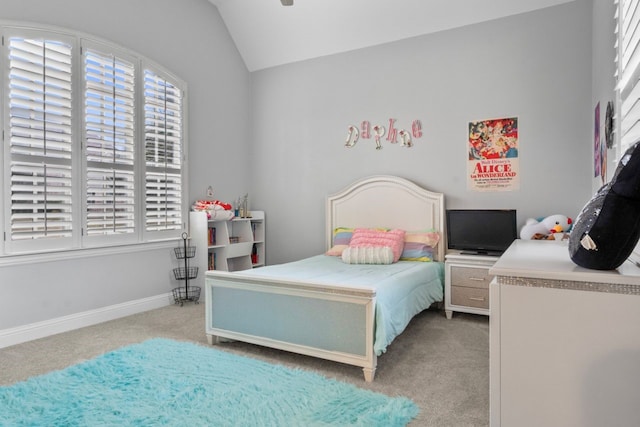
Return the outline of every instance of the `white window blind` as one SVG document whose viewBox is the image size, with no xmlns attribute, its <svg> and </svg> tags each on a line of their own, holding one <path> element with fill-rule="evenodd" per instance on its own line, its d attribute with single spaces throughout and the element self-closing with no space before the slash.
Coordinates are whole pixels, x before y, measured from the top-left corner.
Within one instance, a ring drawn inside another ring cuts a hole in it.
<svg viewBox="0 0 640 427">
<path fill-rule="evenodd" d="M 616 26 L 617 42 L 616 66 L 617 72 L 617 89 L 619 97 L 619 128 L 620 132 L 619 147 L 619 157 L 631 144 L 640 139 L 640 26 L 640 13 L 639 0 L 619 0 L 617 10 L 618 25 Z"/>
<path fill-rule="evenodd" d="M 186 199 L 186 136 L 185 132 L 187 87 L 185 83 L 145 57 L 108 41 L 62 29 L 0 23 L 0 102 L 0 124 L 3 140 L 0 156 L 0 219 L 1 229 L 0 257 L 24 254 L 134 244 L 178 238 L 185 229 Z"/>
<path fill-rule="evenodd" d="M 72 234 L 73 209 L 72 204 L 72 44 L 56 40 L 16 37 L 8 39 L 8 128 L 10 192 L 9 209 L 10 220 L 9 233 L 11 241 L 70 238 Z"/>
<path fill-rule="evenodd" d="M 617 24 L 615 28 L 616 36 L 616 75 L 617 109 L 618 113 L 616 127 L 619 132 L 618 147 L 618 159 L 620 160 L 628 148 L 634 143 L 640 139 L 640 0 L 617 0 L 616 15 Z M 634 250 L 632 257 L 637 263 L 640 259 L 640 242 Z"/>
<path fill-rule="evenodd" d="M 147 231 L 180 230 L 182 226 L 182 198 L 181 194 L 182 182 L 182 91 L 175 85 L 147 68 L 144 72 L 144 105 L 145 117 L 144 122 L 145 144 L 145 222 Z"/>
<path fill-rule="evenodd" d="M 89 48 L 84 48 L 85 104 L 84 130 L 86 161 L 86 227 L 88 236 L 122 234 L 134 233 L 135 229 L 135 115 L 134 110 L 135 88 L 135 67 L 133 63 L 111 54 L 102 53 Z"/>
</svg>

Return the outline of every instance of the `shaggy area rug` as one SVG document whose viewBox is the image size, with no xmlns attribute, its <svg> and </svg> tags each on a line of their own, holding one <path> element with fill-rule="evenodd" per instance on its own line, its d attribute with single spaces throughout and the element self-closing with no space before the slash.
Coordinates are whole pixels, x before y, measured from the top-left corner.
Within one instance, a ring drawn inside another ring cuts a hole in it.
<svg viewBox="0 0 640 427">
<path fill-rule="evenodd" d="M 119 349 L 62 370 L 56 371 L 8 386 L 0 387 L 0 425 L 5 426 L 315 426 L 405 426 L 420 411 L 413 402 L 403 397 L 390 397 L 311 373 L 268 363 L 195 344 L 164 339 L 154 339 Z"/>
</svg>

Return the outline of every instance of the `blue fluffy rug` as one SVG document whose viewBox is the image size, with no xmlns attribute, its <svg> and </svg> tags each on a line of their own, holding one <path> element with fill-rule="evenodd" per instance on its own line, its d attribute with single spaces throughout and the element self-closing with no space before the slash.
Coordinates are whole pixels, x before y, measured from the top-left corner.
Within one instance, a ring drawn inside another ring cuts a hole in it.
<svg viewBox="0 0 640 427">
<path fill-rule="evenodd" d="M 89 361 L 9 386 L 0 387 L 0 425 L 5 426 L 267 426 L 385 426 L 404 426 L 418 414 L 418 407 L 411 401 L 402 397 L 393 398 L 307 372 L 279 366 L 194 344 L 164 339 L 154 339 L 110 352 Z"/>
</svg>

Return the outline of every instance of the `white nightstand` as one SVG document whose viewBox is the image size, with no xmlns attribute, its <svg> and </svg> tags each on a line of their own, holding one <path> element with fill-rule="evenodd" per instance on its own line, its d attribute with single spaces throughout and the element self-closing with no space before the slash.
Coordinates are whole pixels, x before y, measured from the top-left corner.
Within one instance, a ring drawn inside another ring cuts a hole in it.
<svg viewBox="0 0 640 427">
<path fill-rule="evenodd" d="M 489 293 L 489 285 L 494 276 L 489 275 L 489 270 L 499 258 L 498 256 L 476 255 L 469 255 L 458 252 L 448 252 L 445 257 L 445 315 L 450 320 L 454 311 L 485 315 L 489 315 L 490 304 Z"/>
</svg>

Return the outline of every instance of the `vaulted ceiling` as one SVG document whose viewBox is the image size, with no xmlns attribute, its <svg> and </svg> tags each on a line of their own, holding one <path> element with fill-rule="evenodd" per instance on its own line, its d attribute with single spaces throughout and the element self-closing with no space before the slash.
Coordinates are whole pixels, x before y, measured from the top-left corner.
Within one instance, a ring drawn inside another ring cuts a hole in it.
<svg viewBox="0 0 640 427">
<path fill-rule="evenodd" d="M 530 11 L 576 0 L 293 0 L 293 6 L 283 6 L 279 0 L 208 0 L 217 7 L 248 69 L 252 71 L 390 42 Z"/>
</svg>

